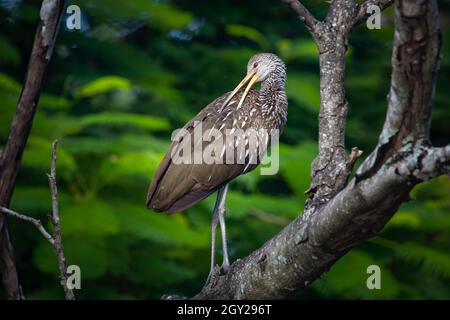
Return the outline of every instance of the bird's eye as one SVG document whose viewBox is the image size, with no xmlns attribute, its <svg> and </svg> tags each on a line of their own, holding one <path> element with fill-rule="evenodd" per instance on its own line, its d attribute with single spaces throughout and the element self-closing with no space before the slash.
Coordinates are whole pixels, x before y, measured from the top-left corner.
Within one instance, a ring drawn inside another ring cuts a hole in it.
<svg viewBox="0 0 450 320">
<path fill-rule="evenodd" d="M 256 61 L 253 65 L 254 69 L 255 68 L 259 65 L 258 64 Z"/>
</svg>

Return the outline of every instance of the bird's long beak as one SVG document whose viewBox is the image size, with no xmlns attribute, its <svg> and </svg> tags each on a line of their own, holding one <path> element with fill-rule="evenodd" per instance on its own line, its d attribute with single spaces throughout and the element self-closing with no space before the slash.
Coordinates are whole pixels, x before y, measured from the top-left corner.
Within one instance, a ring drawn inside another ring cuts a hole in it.
<svg viewBox="0 0 450 320">
<path fill-rule="evenodd" d="M 248 82 L 249 82 L 239 103 L 237 108 L 240 108 L 244 100 L 250 89 L 258 79 L 258 76 L 256 75 L 256 71 L 253 71 L 246 75 L 246 76 L 236 87 L 230 94 L 222 106 L 220 111 L 222 111 L 241 88 Z"/>
</svg>

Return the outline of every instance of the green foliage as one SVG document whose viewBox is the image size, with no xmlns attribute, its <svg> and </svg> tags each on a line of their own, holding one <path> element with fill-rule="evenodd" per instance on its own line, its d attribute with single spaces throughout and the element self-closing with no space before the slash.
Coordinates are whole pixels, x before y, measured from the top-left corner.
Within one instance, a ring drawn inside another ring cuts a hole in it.
<svg viewBox="0 0 450 320">
<path fill-rule="evenodd" d="M 128 79 L 116 76 L 104 76 L 93 81 L 85 85 L 78 90 L 75 94 L 76 98 L 81 98 L 92 97 L 96 95 L 104 93 L 115 90 L 128 90 L 131 88 L 131 84 Z"/>
<path fill-rule="evenodd" d="M 59 138 L 58 163 L 58 184 L 63 237 L 68 263 L 80 265 L 82 273 L 82 290 L 75 292 L 78 298 L 159 299 L 164 293 L 195 294 L 203 284 L 209 268 L 210 217 L 216 196 L 212 196 L 184 213 L 172 215 L 158 214 L 145 208 L 145 196 L 150 179 L 168 147 L 172 130 L 180 127 L 213 99 L 232 89 L 245 74 L 248 58 L 256 52 L 271 51 L 281 56 L 288 65 L 287 92 L 289 100 L 289 118 L 280 143 L 280 170 L 276 176 L 261 176 L 258 170 L 238 178 L 232 184 L 227 203 L 227 219 L 231 260 L 244 257 L 265 242 L 301 213 L 310 181 L 310 165 L 317 153 L 317 113 L 320 106 L 318 49 L 308 33 L 288 7 L 277 1 L 264 0 L 241 2 L 222 0 L 211 2 L 188 0 L 176 1 L 136 0 L 125 2 L 110 0 L 78 0 L 83 16 L 81 31 L 71 31 L 62 26 L 42 92 L 30 137 L 24 155 L 11 207 L 41 220 L 51 229 L 47 216 L 51 209 L 50 194 L 46 174 L 50 166 L 51 141 Z M 408 299 L 450 298 L 450 196 L 450 182 L 447 176 L 418 185 L 412 192 L 412 201 L 403 205 L 384 229 L 382 234 L 352 250 L 298 298 Z M 361 26 L 353 32 L 349 45 L 346 85 L 349 104 L 346 145 L 359 147 L 368 155 L 376 144 L 385 116 L 393 32 L 392 25 L 388 24 L 380 30 L 370 31 Z M 0 150 L 5 143 L 18 100 L 39 13 L 39 1 L 0 1 Z M 64 297 L 58 282 L 57 265 L 52 246 L 31 226 L 11 218 L 12 234 L 24 286 L 29 299 L 51 299 Z M 444 40 L 431 136 L 435 145 L 449 144 L 450 99 L 447 88 L 450 75 L 449 42 Z M 366 269 L 371 263 L 381 267 L 381 290 L 368 290 Z M 324 18 L 328 4 L 316 1 L 304 1 L 317 17 Z M 450 35 L 448 24 L 443 24 L 444 39 Z M 449 7 L 442 9 L 444 19 Z"/>
<path fill-rule="evenodd" d="M 320 106 L 319 83 L 319 79 L 318 75 L 311 75 L 305 74 L 303 75 L 294 73 L 291 75 L 289 75 L 289 80 L 287 84 L 286 89 L 289 98 L 293 100 L 297 103 L 303 108 L 307 109 L 312 112 L 318 112 Z"/>
<path fill-rule="evenodd" d="M 136 114 L 115 113 L 104 112 L 97 114 L 86 115 L 80 119 L 80 123 L 82 127 L 89 126 L 99 126 L 103 125 L 108 126 L 127 126 L 141 129 L 152 130 L 166 130 L 169 128 L 169 124 L 166 119 L 159 118 L 152 116 L 148 116 Z"/>
<path fill-rule="evenodd" d="M 19 50 L 4 36 L 0 34 L 0 55 L 2 59 L 0 63 L 3 64 L 17 65 L 20 63 L 21 59 Z"/>
<path fill-rule="evenodd" d="M 229 35 L 239 37 L 244 37 L 258 44 L 262 50 L 263 49 L 268 48 L 268 42 L 260 32 L 253 28 L 243 25 L 242 25 L 231 24 L 226 26 L 226 31 Z"/>
<path fill-rule="evenodd" d="M 420 266 L 424 272 L 429 272 L 435 274 L 439 277 L 442 277 L 447 279 L 450 278 L 450 258 L 447 253 L 423 246 L 414 243 L 411 242 L 399 245 L 396 248 L 397 254 L 407 261 Z"/>
<path fill-rule="evenodd" d="M 280 39 L 277 43 L 277 49 L 280 55 L 284 61 L 289 62 L 297 60 L 308 60 L 312 62 L 312 63 L 316 63 L 319 56 L 318 49 L 313 39 Z"/>
<path fill-rule="evenodd" d="M 400 291 L 400 286 L 394 276 L 385 265 L 380 265 L 380 261 L 362 251 L 355 249 L 346 255 L 333 266 L 330 272 L 325 275 L 323 279 L 318 281 L 313 287 L 331 297 L 351 298 L 358 297 L 362 299 L 391 299 L 397 297 Z M 367 267 L 371 265 L 379 265 L 381 272 L 381 290 L 368 290 L 366 283 L 368 276 Z"/>
</svg>

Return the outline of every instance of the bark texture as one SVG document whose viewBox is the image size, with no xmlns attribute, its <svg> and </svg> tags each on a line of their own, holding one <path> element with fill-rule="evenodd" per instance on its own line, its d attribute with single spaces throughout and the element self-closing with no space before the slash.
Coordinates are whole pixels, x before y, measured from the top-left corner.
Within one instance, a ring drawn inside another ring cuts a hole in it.
<svg viewBox="0 0 450 320">
<path fill-rule="evenodd" d="M 48 64 L 52 55 L 54 45 L 64 7 L 64 0 L 43 0 L 40 12 L 40 20 L 37 29 L 32 49 L 27 72 L 7 141 L 0 158 L 0 206 L 5 207 L 9 206 L 22 156 L 29 134 L 40 95 L 41 87 Z M 22 299 L 23 295 L 19 282 L 16 265 L 5 214 L 0 213 L 0 267 L 4 288 L 9 299 Z"/>
<path fill-rule="evenodd" d="M 409 199 L 409 192 L 417 183 L 450 172 L 450 146 L 434 149 L 429 140 L 429 130 L 441 41 L 436 0 L 395 0 L 396 23 L 392 61 L 392 76 L 386 120 L 376 148 L 359 168 L 355 177 L 347 182 L 354 162 L 361 152 L 355 147 L 347 158 L 344 147 L 344 136 L 347 108 L 344 87 L 345 55 L 348 38 L 352 28 L 367 18 L 363 9 L 370 4 L 377 3 L 384 9 L 393 1 L 367 1 L 360 5 L 351 0 L 331 1 L 328 17 L 320 23 L 297 1 L 284 1 L 301 17 L 316 40 L 320 52 L 321 102 L 319 117 L 319 153 L 312 166 L 311 200 L 306 204 L 305 211 L 277 235 L 248 256 L 233 263 L 228 273 L 217 278 L 214 283 L 202 289 L 193 299 L 258 299 L 287 297 L 293 292 L 304 288 L 326 271 L 342 256 L 361 241 L 377 234 L 397 210 L 401 203 Z"/>
</svg>

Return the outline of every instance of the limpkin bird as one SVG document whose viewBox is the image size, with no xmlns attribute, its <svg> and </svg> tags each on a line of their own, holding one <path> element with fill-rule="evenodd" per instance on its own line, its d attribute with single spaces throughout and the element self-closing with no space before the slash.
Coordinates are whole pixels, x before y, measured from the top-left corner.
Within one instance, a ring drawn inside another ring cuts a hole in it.
<svg viewBox="0 0 450 320">
<path fill-rule="evenodd" d="M 231 150 L 224 147 L 217 152 L 211 153 L 223 160 L 231 153 L 243 161 L 211 163 L 190 161 L 179 162 L 174 160 L 174 156 L 179 150 L 181 141 L 194 140 L 189 146 L 190 150 L 195 154 L 209 149 L 216 139 L 205 139 L 205 134 L 195 141 L 195 130 L 200 127 L 203 134 L 214 130 L 227 136 L 238 130 L 258 132 L 262 131 L 269 132 L 276 131 L 281 132 L 287 120 L 287 99 L 285 91 L 286 67 L 282 60 L 274 54 L 268 53 L 261 53 L 253 56 L 249 61 L 247 67 L 247 74 L 234 90 L 223 95 L 212 102 L 208 105 L 183 127 L 185 134 L 178 140 L 173 142 L 157 169 L 149 187 L 147 199 L 147 207 L 155 211 L 171 213 L 182 211 L 191 207 L 214 192 L 218 190 L 217 198 L 212 216 L 211 237 L 211 267 L 207 282 L 215 270 L 216 231 L 218 222 L 221 229 L 223 256 L 222 271 L 227 272 L 229 268 L 225 221 L 225 201 L 228 189 L 228 183 L 238 176 L 254 169 L 261 161 L 260 155 L 266 151 L 270 143 L 270 139 L 257 139 L 258 158 L 252 157 L 251 146 L 248 136 L 242 135 L 236 137 L 235 141 L 231 142 Z M 261 82 L 260 90 L 251 89 L 256 82 Z M 239 91 L 249 82 L 244 92 Z M 242 152 L 242 145 L 247 149 Z"/>
</svg>

